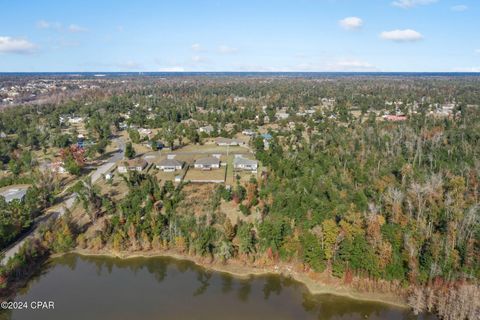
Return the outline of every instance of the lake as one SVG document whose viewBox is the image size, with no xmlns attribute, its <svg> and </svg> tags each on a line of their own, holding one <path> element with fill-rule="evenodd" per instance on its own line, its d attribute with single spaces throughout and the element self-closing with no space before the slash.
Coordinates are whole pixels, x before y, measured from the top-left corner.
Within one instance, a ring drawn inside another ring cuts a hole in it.
<svg viewBox="0 0 480 320">
<path fill-rule="evenodd" d="M 417 319 L 412 313 L 406 310 L 379 303 L 362 301 L 330 295 L 311 295 L 304 285 L 293 280 L 275 275 L 257 276 L 246 279 L 240 279 L 226 274 L 207 271 L 190 262 L 161 257 L 155 258 L 138 258 L 125 260 L 106 257 L 87 257 L 70 254 L 51 260 L 39 275 L 32 280 L 27 287 L 18 294 L 15 301 L 31 303 L 33 301 L 54 301 L 54 310 L 19 310 L 2 314 L 1 319 L 69 319 L 210 319 L 370 319 Z M 418 319 L 434 319 L 434 316 L 420 316 Z"/>
</svg>

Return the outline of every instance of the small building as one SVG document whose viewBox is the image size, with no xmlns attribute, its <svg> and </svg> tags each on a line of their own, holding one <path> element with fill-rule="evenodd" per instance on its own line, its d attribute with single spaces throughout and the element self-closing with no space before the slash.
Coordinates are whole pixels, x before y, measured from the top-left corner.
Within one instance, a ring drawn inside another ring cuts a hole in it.
<svg viewBox="0 0 480 320">
<path fill-rule="evenodd" d="M 147 128 L 138 128 L 137 130 L 138 132 L 141 137 L 150 136 L 152 134 L 152 130 Z"/>
<path fill-rule="evenodd" d="M 254 131 L 250 129 L 246 129 L 242 131 L 242 134 L 248 136 L 253 136 L 255 135 L 255 131 Z"/>
<path fill-rule="evenodd" d="M 183 168 L 184 163 L 175 159 L 165 159 L 161 161 L 155 166 L 160 170 L 161 170 L 165 172 L 174 172 Z"/>
<path fill-rule="evenodd" d="M 50 164 L 50 168 L 51 172 L 56 173 L 63 174 L 67 172 L 67 171 L 64 166 L 64 162 L 62 161 L 57 161 Z"/>
<path fill-rule="evenodd" d="M 275 117 L 279 120 L 284 120 L 288 118 L 289 118 L 289 114 L 285 112 L 277 112 L 275 115 Z"/>
<path fill-rule="evenodd" d="M 118 165 L 118 171 L 121 173 L 126 173 L 129 171 L 135 171 L 140 172 L 144 170 L 147 166 L 147 162 L 143 159 L 130 159 L 132 160 L 127 160 Z"/>
<path fill-rule="evenodd" d="M 211 156 L 213 157 L 208 157 L 199 159 L 195 161 L 194 166 L 195 169 L 207 170 L 218 169 L 220 168 L 220 160 L 216 157 L 215 157 Z"/>
<path fill-rule="evenodd" d="M 258 161 L 254 160 L 247 159 L 240 155 L 236 155 L 234 159 L 233 164 L 235 170 L 240 170 L 251 171 L 256 173 L 258 168 Z"/>
<path fill-rule="evenodd" d="M 0 193 L 0 196 L 2 196 L 4 197 L 6 202 L 9 203 L 14 200 L 24 201 L 23 200 L 27 192 L 27 188 L 12 188 Z"/>
<path fill-rule="evenodd" d="M 214 130 L 213 126 L 211 125 L 206 125 L 208 126 L 200 127 L 198 131 L 201 133 L 211 134 Z"/>
<path fill-rule="evenodd" d="M 77 124 L 82 123 L 84 119 L 81 117 L 69 117 L 68 119 L 68 123 L 73 124 Z"/>
<path fill-rule="evenodd" d="M 112 180 L 113 178 L 113 173 L 111 172 L 107 172 L 104 177 L 105 177 L 105 180 L 108 181 Z"/>
<path fill-rule="evenodd" d="M 407 120 L 407 116 L 405 115 L 384 115 L 383 118 L 385 121 L 389 121 L 396 122 L 405 121 Z"/>
<path fill-rule="evenodd" d="M 273 139 L 273 136 L 272 135 L 268 133 L 265 133 L 260 136 L 265 140 L 269 140 Z"/>
<path fill-rule="evenodd" d="M 220 137 L 216 139 L 215 142 L 218 146 L 235 146 L 244 145 L 244 142 L 234 139 Z"/>
</svg>

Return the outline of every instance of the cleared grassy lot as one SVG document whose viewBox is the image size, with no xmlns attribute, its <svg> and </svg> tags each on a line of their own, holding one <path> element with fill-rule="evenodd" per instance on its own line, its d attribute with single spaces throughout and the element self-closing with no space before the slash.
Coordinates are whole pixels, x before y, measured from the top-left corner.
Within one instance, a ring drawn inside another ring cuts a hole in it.
<svg viewBox="0 0 480 320">
<path fill-rule="evenodd" d="M 198 182 L 224 182 L 225 178 L 225 172 L 226 168 L 227 167 L 223 166 L 219 168 L 221 169 L 214 169 L 209 171 L 192 168 L 189 169 L 185 177 L 186 182 L 187 181 Z"/>
</svg>

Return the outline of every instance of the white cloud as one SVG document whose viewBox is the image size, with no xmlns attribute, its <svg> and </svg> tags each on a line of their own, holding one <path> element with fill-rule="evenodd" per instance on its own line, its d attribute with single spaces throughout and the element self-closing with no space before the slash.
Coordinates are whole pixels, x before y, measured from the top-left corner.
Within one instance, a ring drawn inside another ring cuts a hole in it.
<svg viewBox="0 0 480 320">
<path fill-rule="evenodd" d="M 356 30 L 360 29 L 363 25 L 363 21 L 361 18 L 355 17 L 348 17 L 339 21 L 339 25 L 343 28 L 347 30 Z"/>
<path fill-rule="evenodd" d="M 195 43 L 191 45 L 191 50 L 195 52 L 199 52 L 204 50 L 203 49 L 202 46 L 198 43 Z"/>
<path fill-rule="evenodd" d="M 62 25 L 58 22 L 51 22 L 44 20 L 39 20 L 36 25 L 38 29 L 56 29 L 58 30 L 62 28 Z"/>
<path fill-rule="evenodd" d="M 221 45 L 218 47 L 218 51 L 223 54 L 231 54 L 236 53 L 240 50 L 238 48 L 230 47 L 226 45 Z"/>
<path fill-rule="evenodd" d="M 68 30 L 69 32 L 76 33 L 85 32 L 89 30 L 85 28 L 75 24 L 71 24 L 70 26 L 69 24 Z"/>
<path fill-rule="evenodd" d="M 428 5 L 436 2 L 439 0 L 397 0 L 391 3 L 395 6 L 397 7 L 404 8 L 404 9 L 411 8 L 422 5 Z"/>
<path fill-rule="evenodd" d="M 36 46 L 32 43 L 27 40 L 18 38 L 14 38 L 6 36 L 0 36 L 0 53 L 26 54 L 33 53 L 36 48 Z"/>
<path fill-rule="evenodd" d="M 464 5 L 456 5 L 451 7 L 451 10 L 455 12 L 462 12 L 467 10 L 468 8 L 468 6 Z"/>
<path fill-rule="evenodd" d="M 387 31 L 382 32 L 380 35 L 381 38 L 385 40 L 389 40 L 399 42 L 409 42 L 418 41 L 424 38 L 423 37 L 419 32 L 411 29 L 406 29 L 402 30 L 398 29 L 397 30 Z"/>
</svg>

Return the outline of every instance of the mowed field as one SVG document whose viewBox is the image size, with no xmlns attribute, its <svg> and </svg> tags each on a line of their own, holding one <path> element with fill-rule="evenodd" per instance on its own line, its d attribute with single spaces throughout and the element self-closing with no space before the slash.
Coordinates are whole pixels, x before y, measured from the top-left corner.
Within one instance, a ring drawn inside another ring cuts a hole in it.
<svg viewBox="0 0 480 320">
<path fill-rule="evenodd" d="M 224 182 L 225 178 L 226 166 L 221 166 L 219 169 L 205 170 L 198 169 L 192 168 L 189 169 L 184 179 L 185 181 L 200 182 L 208 182 L 212 181 Z"/>
</svg>

